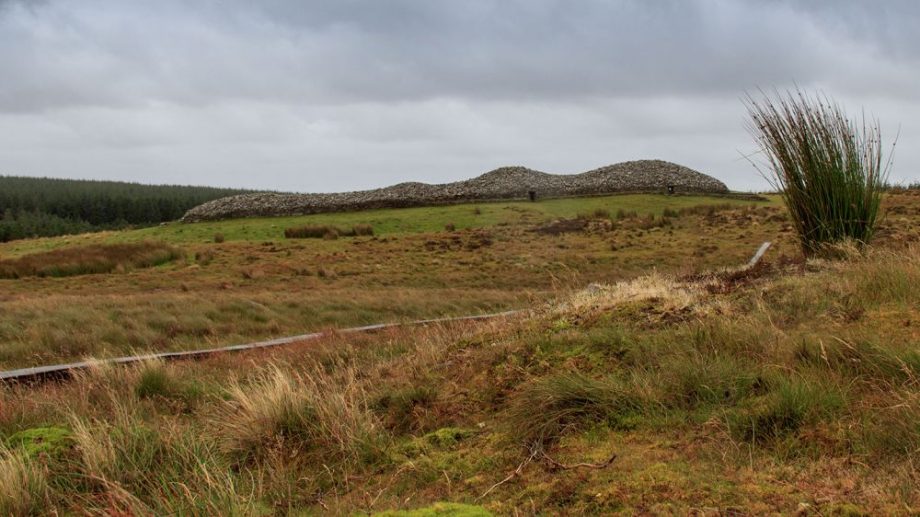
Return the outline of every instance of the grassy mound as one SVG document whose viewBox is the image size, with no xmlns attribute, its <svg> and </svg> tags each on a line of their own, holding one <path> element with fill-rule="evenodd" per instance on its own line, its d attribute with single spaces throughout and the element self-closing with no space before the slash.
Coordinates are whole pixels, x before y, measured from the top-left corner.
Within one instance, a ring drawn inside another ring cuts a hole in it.
<svg viewBox="0 0 920 517">
<path fill-rule="evenodd" d="M 185 249 L 190 257 L 163 267 L 136 269 L 125 275 L 118 266 L 111 273 L 28 280 L 0 279 L 0 368 L 7 369 L 101 357 L 236 344 L 336 327 L 499 311 L 528 305 L 532 300 L 549 298 L 561 289 L 634 277 L 652 268 L 668 272 L 742 264 L 765 239 L 775 243 L 770 253 L 796 252 L 794 240 L 777 202 L 694 196 L 624 195 L 605 197 L 386 210 L 289 218 L 270 218 L 159 226 L 131 231 L 88 234 L 64 238 L 26 240 L 0 244 L 0 255 L 5 263 L 39 253 L 120 244 L 163 242 Z M 374 236 L 304 240 L 283 238 L 286 227 L 352 228 L 371 223 Z M 545 233 L 537 230 L 556 221 L 569 221 L 585 213 L 573 232 Z"/>
</svg>

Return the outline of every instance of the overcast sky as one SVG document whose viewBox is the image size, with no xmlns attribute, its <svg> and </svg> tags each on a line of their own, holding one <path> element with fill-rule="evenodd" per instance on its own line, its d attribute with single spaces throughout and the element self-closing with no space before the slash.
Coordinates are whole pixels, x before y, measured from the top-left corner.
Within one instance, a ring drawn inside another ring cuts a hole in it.
<svg viewBox="0 0 920 517">
<path fill-rule="evenodd" d="M 760 189 L 766 184 L 741 154 L 756 150 L 745 128 L 744 91 L 792 87 L 821 90 L 839 100 L 853 116 L 864 110 L 880 119 L 888 144 L 900 129 L 892 180 L 920 182 L 920 1 L 775 1 L 405 0 L 188 0 L 57 0 L 35 1 L 0 0 L 0 174 L 227 186 L 300 191 L 334 191 L 378 187 L 402 181 L 442 182 L 468 178 L 502 165 L 520 164 L 549 172 L 576 172 L 625 160 L 656 158 L 677 162 L 718 177 L 734 189 Z"/>
</svg>

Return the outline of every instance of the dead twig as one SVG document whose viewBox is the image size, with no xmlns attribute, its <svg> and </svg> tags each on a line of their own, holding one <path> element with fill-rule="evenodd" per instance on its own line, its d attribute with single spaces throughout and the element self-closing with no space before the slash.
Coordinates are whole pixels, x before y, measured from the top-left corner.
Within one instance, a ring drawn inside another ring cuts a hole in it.
<svg viewBox="0 0 920 517">
<path fill-rule="evenodd" d="M 526 459 L 512 472 L 506 477 L 500 481 L 494 484 L 474 501 L 478 501 L 477 502 L 485 497 L 496 488 L 509 481 L 522 472 L 525 466 L 531 462 L 540 453 L 539 449 L 534 448 L 530 456 Z"/>
<path fill-rule="evenodd" d="M 608 459 L 600 463 L 589 463 L 585 462 L 568 465 L 559 462 L 550 457 L 540 448 L 534 448 L 531 452 L 530 456 L 521 463 L 518 467 L 502 480 L 494 484 L 475 500 L 478 501 L 484 498 L 496 488 L 509 481 L 520 474 L 526 466 L 530 463 L 538 456 L 547 461 L 554 469 L 561 470 L 570 470 L 579 468 L 598 469 L 602 469 L 607 467 L 614 462 L 617 457 L 616 453 L 612 454 Z"/>
<path fill-rule="evenodd" d="M 608 467 L 617 458 L 617 454 L 613 453 L 606 461 L 599 463 L 590 463 L 584 462 L 567 465 L 559 462 L 550 457 L 544 452 L 541 457 L 548 462 L 553 468 L 560 470 L 570 470 L 579 468 L 598 469 L 602 469 Z"/>
<path fill-rule="evenodd" d="M 387 489 L 391 488 L 395 483 L 397 479 L 401 474 L 407 470 L 414 470 L 415 466 L 411 462 L 401 467 L 391 476 L 389 481 L 384 487 L 380 489 L 376 496 L 370 502 L 368 506 L 368 510 L 372 509 L 376 504 L 379 499 Z M 368 496 L 367 492 L 365 492 Z"/>
</svg>

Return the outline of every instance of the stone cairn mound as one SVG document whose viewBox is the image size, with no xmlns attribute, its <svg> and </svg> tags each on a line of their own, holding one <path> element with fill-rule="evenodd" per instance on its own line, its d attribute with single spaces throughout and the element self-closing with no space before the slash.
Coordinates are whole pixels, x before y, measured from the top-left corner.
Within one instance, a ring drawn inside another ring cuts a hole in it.
<svg viewBox="0 0 920 517">
<path fill-rule="evenodd" d="M 501 167 L 473 179 L 445 184 L 403 183 L 380 189 L 340 193 L 310 194 L 253 193 L 222 198 L 205 203 L 189 210 L 180 221 L 191 222 L 261 216 L 281 216 L 445 204 L 476 201 L 598 195 L 621 192 L 724 193 L 729 191 L 721 181 L 687 167 L 661 160 L 641 160 L 614 164 L 578 174 L 550 174 L 519 166 Z"/>
</svg>

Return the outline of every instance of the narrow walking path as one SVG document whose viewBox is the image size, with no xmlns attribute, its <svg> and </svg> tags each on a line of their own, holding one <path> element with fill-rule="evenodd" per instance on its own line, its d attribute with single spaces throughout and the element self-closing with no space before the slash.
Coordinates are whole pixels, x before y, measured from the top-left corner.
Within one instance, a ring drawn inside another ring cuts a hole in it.
<svg viewBox="0 0 920 517">
<path fill-rule="evenodd" d="M 85 369 L 97 364 L 127 364 L 156 359 L 168 360 L 191 359 L 223 353 L 243 351 L 281 346 L 306 341 L 315 340 L 328 335 L 369 332 L 391 328 L 453 322 L 492 319 L 521 313 L 525 310 L 512 310 L 497 313 L 419 320 L 401 323 L 384 323 L 341 329 L 325 332 L 318 332 L 279 338 L 264 341 L 206 349 L 186 351 L 155 353 L 121 357 L 109 359 L 24 368 L 0 372 L 0 381 L 29 383 L 52 379 L 67 379 L 74 371 Z"/>
</svg>

